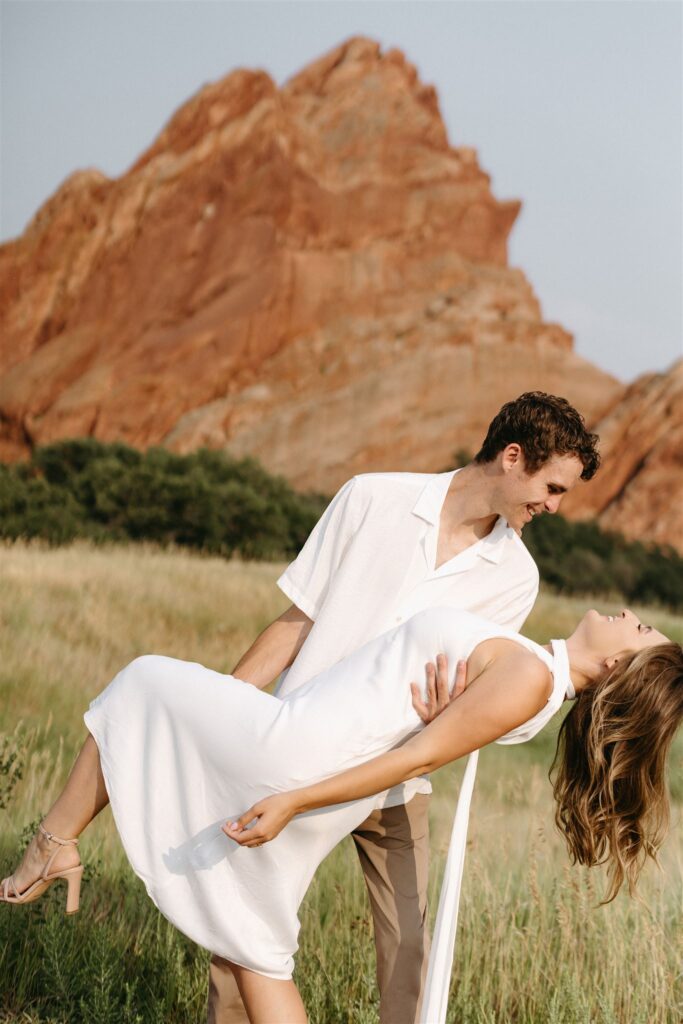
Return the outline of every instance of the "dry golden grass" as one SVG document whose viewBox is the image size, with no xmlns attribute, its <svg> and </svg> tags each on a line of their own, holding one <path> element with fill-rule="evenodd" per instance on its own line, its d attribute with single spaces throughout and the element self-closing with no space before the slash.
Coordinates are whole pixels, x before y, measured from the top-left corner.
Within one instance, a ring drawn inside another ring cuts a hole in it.
<svg viewBox="0 0 683 1024">
<path fill-rule="evenodd" d="M 683 843 L 680 832 L 680 803 L 674 807 L 674 826 L 662 852 L 662 872 L 649 868 L 642 883 L 643 904 L 621 897 L 611 906 L 595 909 L 604 883 L 600 873 L 570 867 L 561 839 L 553 829 L 551 793 L 546 777 L 554 746 L 552 728 L 533 743 L 511 748 L 491 747 L 482 753 L 472 815 L 451 1019 L 474 1024 L 529 1022 L 679 1024 L 683 1017 Z M 3 637 L 0 664 L 0 733 L 17 735 L 27 757 L 26 771 L 2 817 L 3 861 L 13 858 L 15 838 L 53 800 L 86 733 L 81 714 L 124 663 L 144 652 L 164 653 L 229 671 L 260 630 L 288 605 L 274 584 L 282 566 L 242 563 L 136 546 L 101 548 L 80 544 L 57 550 L 22 545 L 0 547 L 0 621 Z M 114 957 L 125 960 L 128 982 L 138 969 L 141 984 L 129 994 L 130 1017 L 124 1015 L 114 981 L 99 1003 L 103 1020 L 199 1020 L 202 1014 L 205 957 L 192 957 L 142 894 L 126 863 L 108 810 L 86 832 L 82 846 L 85 861 L 100 865 L 107 896 L 88 896 L 77 927 L 81 945 L 92 942 L 88 928 L 97 923 L 103 972 Z M 371 932 L 360 872 L 347 840 L 324 864 L 305 902 L 298 977 L 313 1019 L 321 1024 L 377 1021 Z M 12 989 L 0 1001 L 0 1020 L 95 1020 L 99 1011 L 84 997 L 69 1017 L 52 992 L 56 981 L 0 927 L 0 969 L 13 975 Z M 436 773 L 431 813 L 433 911 L 462 766 L 455 765 Z M 569 632 L 588 602 L 543 595 L 524 630 L 539 641 Z M 65 950 L 71 933 L 55 920 L 33 930 L 38 910 L 23 918 L 32 942 Z M 655 625 L 683 642 L 683 619 L 661 611 L 636 609 Z M 672 764 L 672 790 L 683 800 L 683 748 L 679 737 Z M 158 945 L 156 966 L 124 958 L 139 956 L 142 934 Z M 170 984 L 175 995 L 162 1012 L 144 991 L 167 991 Z M 77 947 L 64 991 L 79 984 Z M 598 608 L 614 611 L 614 602 L 599 601 Z"/>
</svg>

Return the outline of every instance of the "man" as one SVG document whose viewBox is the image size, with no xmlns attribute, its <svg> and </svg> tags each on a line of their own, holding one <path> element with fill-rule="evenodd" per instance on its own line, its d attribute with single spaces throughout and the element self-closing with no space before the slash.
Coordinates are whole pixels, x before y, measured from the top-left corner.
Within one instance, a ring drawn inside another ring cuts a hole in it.
<svg viewBox="0 0 683 1024">
<path fill-rule="evenodd" d="M 556 512 L 564 495 L 580 479 L 589 480 L 598 468 L 597 437 L 587 432 L 582 417 L 565 399 L 532 391 L 503 406 L 490 425 L 484 443 L 472 462 L 460 470 L 438 474 L 382 473 L 356 476 L 342 487 L 319 520 L 303 548 L 277 582 L 293 604 L 259 636 L 232 674 L 262 688 L 287 668 L 277 692 L 282 697 L 368 641 L 427 607 L 452 604 L 518 630 L 531 610 L 538 591 L 538 570 L 519 536 L 525 524 L 542 511 Z M 428 820 L 429 780 L 420 777 L 379 796 L 376 809 L 353 834 L 368 889 L 374 921 L 381 1024 L 414 1024 L 417 1018 L 430 945 L 425 927 L 429 845 Z M 210 966 L 209 1024 L 248 1024 L 230 968 L 215 955 Z M 448 667 L 440 654 L 427 668 L 427 702 L 413 688 L 413 704 L 426 722 L 450 700 Z M 461 669 L 454 693 L 465 684 Z"/>
</svg>

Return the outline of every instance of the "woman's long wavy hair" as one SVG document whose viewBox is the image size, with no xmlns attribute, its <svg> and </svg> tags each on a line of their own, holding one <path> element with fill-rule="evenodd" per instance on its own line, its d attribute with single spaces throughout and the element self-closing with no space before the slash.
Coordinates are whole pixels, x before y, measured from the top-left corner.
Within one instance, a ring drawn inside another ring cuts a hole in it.
<svg viewBox="0 0 683 1024">
<path fill-rule="evenodd" d="M 609 883 L 604 903 L 614 899 L 625 880 L 631 895 L 648 856 L 655 859 L 670 822 L 666 766 L 671 743 L 683 717 L 683 648 L 678 643 L 667 643 L 637 651 L 619 660 L 598 682 L 583 689 L 560 727 L 556 752 L 550 772 L 556 804 L 555 820 L 568 845 L 572 862 L 590 866 L 607 862 Z"/>
</svg>

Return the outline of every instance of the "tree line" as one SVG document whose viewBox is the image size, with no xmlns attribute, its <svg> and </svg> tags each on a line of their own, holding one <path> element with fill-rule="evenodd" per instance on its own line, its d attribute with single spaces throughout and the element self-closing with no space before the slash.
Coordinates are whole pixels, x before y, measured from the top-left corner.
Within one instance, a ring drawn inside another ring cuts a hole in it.
<svg viewBox="0 0 683 1024">
<path fill-rule="evenodd" d="M 229 557 L 233 555 L 261 560 L 295 557 L 326 504 L 325 496 L 296 493 L 283 478 L 270 475 L 253 458 L 237 459 L 206 449 L 180 456 L 160 447 L 142 452 L 121 443 L 105 444 L 90 438 L 63 441 L 36 448 L 27 463 L 0 464 L 0 536 L 11 539 L 41 538 L 55 546 L 80 538 L 102 541 L 148 541 L 164 545 L 179 545 Z"/>
<path fill-rule="evenodd" d="M 329 495 L 295 492 L 283 478 L 269 474 L 254 458 L 235 459 L 224 453 L 204 449 L 182 456 L 159 447 L 143 452 L 120 443 L 105 444 L 90 438 L 63 441 L 36 448 L 28 462 L 0 465 L 0 537 L 10 540 L 40 538 L 52 545 L 65 544 L 80 537 L 96 541 L 148 541 L 163 545 L 178 545 L 228 557 L 236 555 L 246 559 L 290 560 L 297 554 L 329 500 Z M 571 523 L 559 515 L 538 517 L 524 530 L 524 540 L 537 563 L 543 581 L 563 594 L 619 593 L 629 601 L 658 604 L 683 611 L 683 559 L 673 548 L 630 541 L 617 533 L 604 530 L 594 521 Z"/>
</svg>

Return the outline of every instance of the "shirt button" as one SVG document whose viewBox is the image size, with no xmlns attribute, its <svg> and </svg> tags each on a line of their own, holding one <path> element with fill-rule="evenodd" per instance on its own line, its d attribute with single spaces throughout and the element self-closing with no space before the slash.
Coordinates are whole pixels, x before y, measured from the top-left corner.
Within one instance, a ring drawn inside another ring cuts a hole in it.
<svg viewBox="0 0 683 1024">
<path fill-rule="evenodd" d="M 397 616 L 395 621 L 398 623 L 402 622 L 402 616 Z"/>
</svg>

